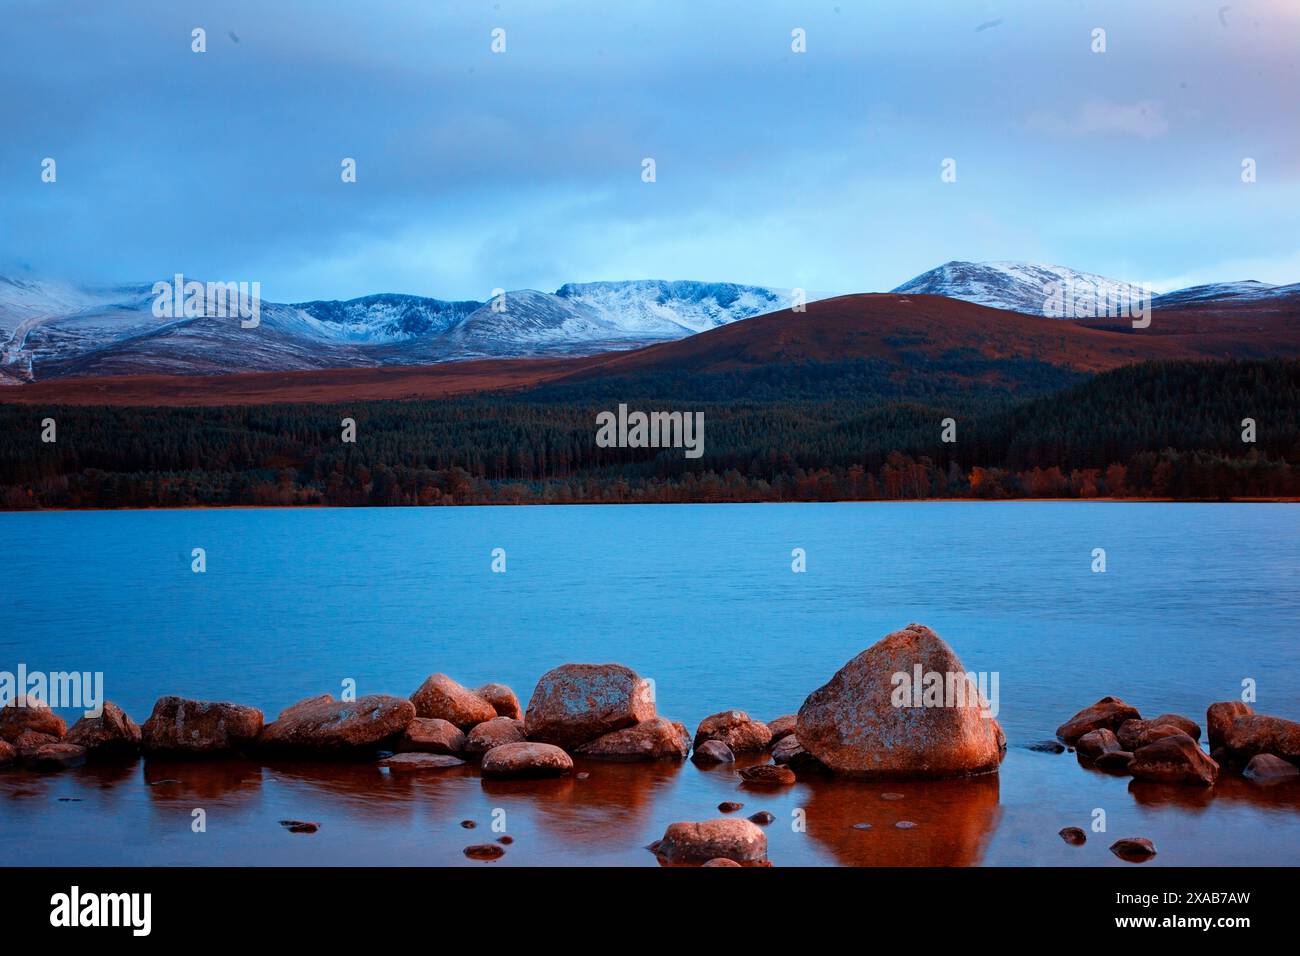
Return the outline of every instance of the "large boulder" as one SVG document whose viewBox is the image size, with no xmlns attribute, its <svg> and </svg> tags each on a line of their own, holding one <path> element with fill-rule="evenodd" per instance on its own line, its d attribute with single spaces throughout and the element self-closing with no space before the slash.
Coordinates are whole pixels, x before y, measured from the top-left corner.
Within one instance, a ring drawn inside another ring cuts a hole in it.
<svg viewBox="0 0 1300 956">
<path fill-rule="evenodd" d="M 1193 740 L 1199 740 L 1200 727 L 1185 718 L 1176 718 L 1179 722 L 1175 723 L 1169 719 L 1175 715 L 1163 715 L 1160 717 L 1147 720 L 1130 720 L 1121 725 L 1116 736 L 1122 748 L 1133 752 L 1161 738 L 1180 734 L 1189 737 Z M 1186 729 L 1189 724 L 1192 730 Z"/>
<path fill-rule="evenodd" d="M 497 716 L 497 711 L 490 702 L 441 673 L 429 676 L 410 697 L 417 717 L 443 719 L 465 730 Z"/>
<path fill-rule="evenodd" d="M 484 754 L 481 768 L 482 776 L 492 778 L 541 777 L 560 776 L 569 773 L 573 767 L 572 759 L 560 747 L 542 743 L 524 742 L 505 744 L 495 747 Z"/>
<path fill-rule="evenodd" d="M 464 752 L 466 744 L 466 736 L 456 725 L 440 718 L 424 718 L 416 717 L 408 724 L 396 746 L 398 752 L 420 752 L 447 755 L 454 755 Z"/>
<path fill-rule="evenodd" d="M 1241 701 L 1214 702 L 1207 709 L 1206 731 L 1211 752 L 1223 746 L 1229 729 L 1236 717 L 1252 715 L 1256 713 L 1250 705 Z"/>
<path fill-rule="evenodd" d="M 655 717 L 627 728 L 609 733 L 578 747 L 575 752 L 580 755 L 600 759 L 633 761 L 638 760 L 683 759 L 689 754 L 691 747 L 690 737 L 684 725 L 661 717 Z"/>
<path fill-rule="evenodd" d="M 141 728 L 119 707 L 111 702 L 105 702 L 100 715 L 96 717 L 84 716 L 75 723 L 66 736 L 65 742 L 85 748 L 88 760 L 105 760 L 128 759 L 139 753 L 142 735 Z"/>
<path fill-rule="evenodd" d="M 141 729 L 141 748 L 147 755 L 200 756 L 240 751 L 255 743 L 263 728 L 263 716 L 261 711 L 253 707 L 225 702 L 210 702 L 186 699 L 178 696 L 164 696 L 156 702 L 151 714 Z"/>
<path fill-rule="evenodd" d="M 759 826 L 747 820 L 738 818 L 720 818 L 701 822 L 676 822 L 668 826 L 662 839 L 650 845 L 650 849 L 664 861 L 672 863 L 701 863 L 720 858 L 739 863 L 760 863 L 766 859 L 767 847 L 766 835 Z"/>
<path fill-rule="evenodd" d="M 1254 756 L 1264 753 L 1272 754 L 1294 764 L 1300 765 L 1300 723 L 1272 716 L 1252 714 L 1235 718 L 1228 729 L 1224 742 L 1224 747 L 1236 763 L 1245 764 Z"/>
<path fill-rule="evenodd" d="M 1077 713 L 1056 729 L 1056 735 L 1071 745 L 1089 731 L 1104 728 L 1116 732 L 1127 720 L 1140 720 L 1141 716 L 1138 710 L 1117 697 L 1107 696 Z"/>
<path fill-rule="evenodd" d="M 802 747 L 836 773 L 854 776 L 899 777 L 952 777 L 996 771 L 1002 756 L 1000 732 L 983 706 L 973 681 L 952 649 L 928 627 L 914 624 L 888 635 L 847 663 L 825 685 L 812 693 L 799 710 L 796 736 Z M 903 674 L 910 680 L 918 670 L 924 674 L 937 674 L 955 689 L 948 706 L 913 706 L 914 699 L 906 694 L 906 704 L 895 705 L 896 675 Z"/>
<path fill-rule="evenodd" d="M 1219 765 L 1202 751 L 1196 741 L 1186 734 L 1175 734 L 1161 738 L 1134 751 L 1128 769 L 1135 779 L 1149 782 L 1187 784 L 1210 786 L 1214 784 L 1219 774 Z"/>
<path fill-rule="evenodd" d="M 615 731 L 656 717 L 651 685 L 630 669 L 619 664 L 565 664 L 549 671 L 540 679 L 529 702 L 525 716 L 525 729 L 529 739 L 571 749 Z"/>
<path fill-rule="evenodd" d="M 18 754 L 16 748 L 9 742 L 0 739 L 0 767 L 6 767 L 16 762 L 18 758 Z"/>
<path fill-rule="evenodd" d="M 56 714 L 43 702 L 37 698 L 20 695 L 0 709 L 0 739 L 13 743 L 20 734 L 29 731 L 48 735 L 61 739 L 67 731 L 66 721 Z"/>
<path fill-rule="evenodd" d="M 694 745 L 697 749 L 710 740 L 722 742 L 735 754 L 765 750 L 772 743 L 772 734 L 767 725 L 760 721 L 752 719 L 744 710 L 728 710 L 707 717 L 698 725 L 694 738 Z"/>
<path fill-rule="evenodd" d="M 260 744 L 269 749 L 328 755 L 357 754 L 374 749 L 380 744 L 402 734 L 415 716 L 413 704 L 393 695 L 367 695 L 352 701 L 340 701 L 327 693 L 298 702 L 285 710 L 261 732 Z"/>
<path fill-rule="evenodd" d="M 497 716 L 518 720 L 523 720 L 523 712 L 518 698 L 509 686 L 499 683 L 489 683 L 476 688 L 473 693 L 485 700 L 495 708 Z"/>
<path fill-rule="evenodd" d="M 496 717 L 477 725 L 466 734 L 465 753 L 482 754 L 498 746 L 510 743 L 517 743 L 526 741 L 523 722 L 506 717 Z"/>
</svg>

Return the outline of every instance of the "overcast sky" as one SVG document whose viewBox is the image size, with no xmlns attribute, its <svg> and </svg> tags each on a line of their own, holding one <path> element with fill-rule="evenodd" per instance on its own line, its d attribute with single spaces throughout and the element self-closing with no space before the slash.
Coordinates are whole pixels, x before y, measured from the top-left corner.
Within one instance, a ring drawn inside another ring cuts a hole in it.
<svg viewBox="0 0 1300 956">
<path fill-rule="evenodd" d="M 1164 287 L 1221 279 L 1300 282 L 1300 9 L 1296 0 L 1026 0 L 1019 2 L 696 0 L 655 2 L 216 0 L 0 0 L 0 271 L 92 281 L 146 281 L 180 272 L 202 279 L 260 281 L 266 299 L 349 298 L 381 290 L 484 300 L 494 287 L 553 290 L 564 282 L 654 277 L 736 281 L 833 293 L 886 290 L 948 259 L 1040 260 Z M 342 158 L 356 158 L 358 182 L 340 182 Z M 207 29 L 207 53 L 191 53 L 192 28 Z M 41 182 L 43 158 L 57 160 L 57 182 Z M 807 53 L 791 52 L 792 29 L 806 30 Z M 943 159 L 956 159 L 957 182 L 940 182 Z M 656 159 L 657 182 L 641 182 L 643 158 Z M 1256 160 L 1258 182 L 1241 182 L 1241 162 Z M 492 53 L 492 28 L 505 29 L 506 53 Z M 1092 53 L 1092 30 L 1106 29 L 1106 53 Z"/>
</svg>

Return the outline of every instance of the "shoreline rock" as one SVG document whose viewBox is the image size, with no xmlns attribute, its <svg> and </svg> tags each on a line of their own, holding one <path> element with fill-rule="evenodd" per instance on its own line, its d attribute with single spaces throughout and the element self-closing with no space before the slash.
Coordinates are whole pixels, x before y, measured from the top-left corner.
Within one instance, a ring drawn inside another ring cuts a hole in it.
<svg viewBox="0 0 1300 956">
<path fill-rule="evenodd" d="M 655 717 L 627 728 L 609 733 L 576 748 L 575 754 L 597 759 L 630 761 L 671 759 L 682 760 L 691 752 L 690 737 L 684 725 L 661 717 Z"/>
<path fill-rule="evenodd" d="M 414 717 L 407 726 L 396 746 L 398 752 L 419 752 L 450 755 L 464 753 L 466 744 L 466 735 L 455 725 L 441 718 L 428 718 Z"/>
<path fill-rule="evenodd" d="M 515 720 L 522 720 L 524 715 L 518 698 L 509 686 L 499 683 L 488 683 L 474 689 L 473 693 L 489 703 L 495 709 L 497 717 L 503 717 Z"/>
<path fill-rule="evenodd" d="M 612 732 L 652 719 L 656 716 L 651 686 L 631 669 L 619 664 L 565 664 L 550 670 L 539 679 L 525 712 L 525 731 L 529 740 L 569 749 L 573 749 Z"/>
<path fill-rule="evenodd" d="M 1281 718 L 1257 714 L 1234 717 L 1222 745 L 1234 761 L 1240 764 L 1247 764 L 1251 758 L 1260 754 L 1271 754 L 1293 764 L 1300 765 L 1300 723 Z"/>
<path fill-rule="evenodd" d="M 54 713 L 45 703 L 37 698 L 20 695 L 0 709 L 0 738 L 12 744 L 21 734 L 28 731 L 45 734 L 62 740 L 67 731 L 67 725 L 63 718 Z"/>
<path fill-rule="evenodd" d="M 1145 838 L 1121 838 L 1113 843 L 1109 848 L 1112 853 L 1127 862 L 1139 863 L 1148 860 L 1156 855 L 1156 849 L 1150 840 Z"/>
<path fill-rule="evenodd" d="M 1126 775 L 1130 773 L 1130 766 L 1134 756 L 1131 752 L 1120 750 L 1110 750 L 1102 753 L 1093 760 L 1093 767 L 1106 772 L 1115 774 Z"/>
<path fill-rule="evenodd" d="M 1214 702 L 1207 708 L 1206 725 L 1207 736 L 1211 752 L 1224 746 L 1227 734 L 1236 717 L 1253 715 L 1255 711 L 1250 705 L 1241 701 Z"/>
<path fill-rule="evenodd" d="M 485 844 L 472 845 L 464 848 L 463 852 L 465 856 L 471 859 L 490 861 L 498 859 L 505 855 L 505 850 L 501 845 L 489 843 Z"/>
<path fill-rule="evenodd" d="M 482 697 L 442 673 L 431 674 L 411 695 L 409 699 L 414 708 L 414 716 L 447 720 L 464 731 L 499 715 L 493 705 Z"/>
<path fill-rule="evenodd" d="M 797 774 L 815 773 L 825 775 L 831 774 L 831 770 L 803 747 L 795 734 L 786 736 L 772 748 L 772 758 L 775 764 L 788 766 Z"/>
<path fill-rule="evenodd" d="M 570 773 L 573 768 L 573 761 L 566 752 L 557 746 L 543 743 L 525 742 L 504 744 L 487 751 L 483 758 L 481 769 L 483 776 L 489 778 L 528 778 L 561 776 Z"/>
<path fill-rule="evenodd" d="M 698 765 L 707 766 L 730 764 L 735 762 L 735 756 L 728 746 L 720 741 L 710 740 L 695 748 L 690 760 Z"/>
<path fill-rule="evenodd" d="M 244 751 L 254 746 L 263 729 L 263 714 L 258 708 L 226 702 L 199 701 L 172 695 L 158 698 L 149 717 L 141 728 L 141 750 L 148 756 L 188 757 L 227 754 Z"/>
<path fill-rule="evenodd" d="M 464 765 L 465 761 L 451 755 L 420 752 L 408 752 L 398 754 L 379 760 L 378 765 L 389 769 L 394 772 L 405 772 L 446 769 Z"/>
<path fill-rule="evenodd" d="M 58 771 L 79 766 L 86 762 L 86 749 L 80 746 L 63 742 L 55 742 L 39 747 L 27 762 L 37 771 Z"/>
<path fill-rule="evenodd" d="M 797 715 L 784 715 L 766 723 L 771 735 L 771 744 L 774 745 L 782 739 L 795 733 L 797 725 Z"/>
<path fill-rule="evenodd" d="M 484 754 L 499 745 L 524 742 L 526 738 L 522 721 L 506 717 L 495 717 L 472 728 L 465 736 L 464 752 L 468 754 Z"/>
<path fill-rule="evenodd" d="M 1049 741 L 1039 741 L 1031 744 L 1025 745 L 1025 749 L 1035 752 L 1058 754 L 1064 753 L 1066 749 L 1065 745 L 1058 740 L 1051 740 Z"/>
<path fill-rule="evenodd" d="M 742 781 L 742 786 L 759 789 L 774 789 L 794 785 L 797 779 L 794 771 L 787 766 L 781 765 L 769 764 L 749 767 L 742 769 L 737 772 Z"/>
<path fill-rule="evenodd" d="M 1186 734 L 1178 733 L 1162 737 L 1134 751 L 1128 770 L 1138 780 L 1160 783 L 1190 784 L 1212 786 L 1218 778 L 1220 768 L 1216 762 L 1202 751 L 1196 741 Z"/>
<path fill-rule="evenodd" d="M 1075 745 L 1077 753 L 1086 759 L 1095 760 L 1104 753 L 1129 749 L 1122 746 L 1115 733 L 1106 728 L 1099 728 L 1085 734 L 1078 739 Z"/>
<path fill-rule="evenodd" d="M 1116 696 L 1107 696 L 1078 712 L 1057 728 L 1056 735 L 1068 744 L 1075 744 L 1080 737 L 1093 730 L 1106 729 L 1116 733 L 1126 721 L 1142 719 L 1139 711 Z"/>
<path fill-rule="evenodd" d="M 328 756 L 360 756 L 401 735 L 414 719 L 414 706 L 408 701 L 392 695 L 367 695 L 352 701 L 341 701 L 326 693 L 299 702 L 282 711 L 276 720 L 264 727 L 258 741 L 263 749 Z"/>
<path fill-rule="evenodd" d="M 99 717 L 81 717 L 66 734 L 65 742 L 83 747 L 90 761 L 131 759 L 137 756 L 141 746 L 142 730 L 121 708 L 111 702 L 105 701 Z"/>
<path fill-rule="evenodd" d="M 1134 751 L 1161 738 L 1181 733 L 1196 741 L 1200 738 L 1200 728 L 1193 720 L 1173 714 L 1163 714 L 1155 718 L 1138 720 L 1130 720 L 1121 725 L 1116 734 L 1123 750 Z"/>
<path fill-rule="evenodd" d="M 693 739 L 693 747 L 698 750 L 707 741 L 715 741 L 724 744 L 735 754 L 760 751 L 768 748 L 772 741 L 772 734 L 768 726 L 752 718 L 743 710 L 729 710 L 710 715 L 699 723 Z"/>
<path fill-rule="evenodd" d="M 1243 773 L 1243 777 L 1255 784 L 1266 785 L 1295 781 L 1300 779 L 1300 769 L 1279 757 L 1272 754 L 1259 754 L 1251 758 Z"/>
<path fill-rule="evenodd" d="M 651 844 L 650 848 L 660 859 L 672 863 L 702 863 L 719 858 L 742 864 L 749 863 L 760 863 L 766 859 L 767 837 L 761 828 L 748 820 L 732 817 L 724 817 L 701 822 L 677 822 L 669 824 L 662 839 Z"/>
<path fill-rule="evenodd" d="M 849 661 L 826 684 L 808 696 L 798 713 L 796 736 L 802 747 L 838 775 L 883 778 L 948 778 L 996 772 L 1004 753 L 1004 736 L 982 706 L 979 693 L 953 649 L 930 628 L 915 623 L 888 635 Z M 903 704 L 896 704 L 899 673 L 911 680 L 916 672 L 938 675 L 953 695 L 940 706 L 916 706 L 910 693 Z"/>
<path fill-rule="evenodd" d="M 1077 846 L 1085 844 L 1087 839 L 1085 831 L 1077 827 L 1065 827 L 1059 831 L 1059 835 L 1068 845 Z"/>
<path fill-rule="evenodd" d="M 29 730 L 22 733 L 12 742 L 19 762 L 26 763 L 30 761 L 41 748 L 60 742 L 60 738 L 50 734 Z"/>
</svg>

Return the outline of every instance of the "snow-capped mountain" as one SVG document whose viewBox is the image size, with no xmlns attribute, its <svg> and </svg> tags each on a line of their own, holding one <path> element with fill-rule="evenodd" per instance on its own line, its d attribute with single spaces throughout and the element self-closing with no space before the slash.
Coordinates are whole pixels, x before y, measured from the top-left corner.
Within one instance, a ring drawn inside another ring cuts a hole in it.
<svg viewBox="0 0 1300 956">
<path fill-rule="evenodd" d="M 617 323 L 559 296 L 531 290 L 522 290 L 504 294 L 481 306 L 442 338 L 449 358 L 495 357 L 516 355 L 573 354 L 583 351 L 602 351 L 612 347 L 627 347 L 627 339 L 636 339 Z"/>
<path fill-rule="evenodd" d="M 507 292 L 490 301 L 450 301 L 410 295 L 380 294 L 345 301 L 325 300 L 288 304 L 261 302 L 257 327 L 244 327 L 238 315 L 155 316 L 153 284 L 87 287 L 65 282 L 0 277 L 0 385 L 64 376 L 131 374 L 221 374 L 237 372 L 428 364 L 461 359 L 585 355 L 678 339 L 791 306 L 791 291 L 726 283 L 650 280 L 564 284 L 554 293 L 526 290 Z M 1139 286 L 1058 266 L 1009 262 L 973 263 L 954 260 L 893 289 L 899 295 L 932 294 L 1029 314 L 1071 318 L 1100 315 L 1105 303 L 1141 303 L 1148 292 Z M 1278 302 L 1280 308 L 1300 310 L 1300 284 L 1279 286 L 1247 281 L 1202 285 L 1154 297 L 1152 308 L 1195 308 Z"/>
<path fill-rule="evenodd" d="M 530 290 L 507 292 L 492 301 L 450 301 L 409 295 L 379 294 L 345 301 L 325 300 L 288 304 L 261 302 L 258 326 L 245 329 L 238 318 L 207 314 L 174 318 L 154 316 L 152 283 L 108 288 L 81 287 L 71 283 L 0 278 L 0 385 L 67 375 L 142 374 L 219 374 L 227 372 L 427 363 L 468 358 L 588 354 L 669 340 L 790 305 L 789 292 L 727 283 L 645 281 L 568 284 L 553 294 Z"/>
<path fill-rule="evenodd" d="M 1153 298 L 1153 306 L 1158 308 L 1179 305 L 1193 305 L 1214 302 L 1218 303 L 1252 301 L 1256 302 L 1300 296 L 1300 283 L 1279 286 L 1252 280 L 1234 282 L 1214 283 L 1194 286 L 1163 294 Z"/>
<path fill-rule="evenodd" d="M 406 341 L 415 338 L 443 333 L 460 323 L 483 304 L 476 301 L 447 301 L 419 296 L 395 294 L 378 294 L 345 301 L 332 300 L 301 303 L 292 306 L 322 323 L 321 330 L 327 337 L 341 336 L 348 341 L 373 343 Z"/>
<path fill-rule="evenodd" d="M 1095 304 L 1109 301 L 1139 303 L 1150 297 L 1150 292 L 1135 284 L 1055 265 L 1017 262 L 984 262 L 951 261 L 918 276 L 891 291 L 898 294 L 934 294 L 1001 309 L 1056 318 L 1078 318 L 1095 314 Z"/>
<path fill-rule="evenodd" d="M 709 283 L 686 281 L 643 280 L 626 282 L 569 283 L 561 287 L 555 295 L 591 311 L 635 336 L 670 339 L 724 325 L 734 321 L 787 308 L 792 304 L 791 291 L 726 283 Z"/>
</svg>

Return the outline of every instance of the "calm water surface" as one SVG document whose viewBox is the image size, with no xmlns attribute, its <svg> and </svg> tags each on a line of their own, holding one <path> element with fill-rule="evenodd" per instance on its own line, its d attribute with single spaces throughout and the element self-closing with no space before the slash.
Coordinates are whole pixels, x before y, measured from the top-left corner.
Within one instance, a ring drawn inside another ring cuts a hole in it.
<svg viewBox="0 0 1300 956">
<path fill-rule="evenodd" d="M 1295 864 L 1300 861 L 1300 792 L 1224 780 L 1212 791 L 1143 786 L 1083 769 L 1072 758 L 1024 750 L 1080 707 L 1113 692 L 1147 712 L 1179 711 L 1203 722 L 1206 704 L 1238 696 L 1244 677 L 1259 683 L 1259 710 L 1300 720 L 1300 508 L 1296 506 L 1019 502 L 59 513 L 0 515 L 0 669 L 104 671 L 107 696 L 143 722 L 157 696 L 170 693 L 255 704 L 271 717 L 296 700 L 356 681 L 359 693 L 409 693 L 431 672 L 442 670 L 467 684 L 503 680 L 525 700 L 543 671 L 567 661 L 618 661 L 655 680 L 660 713 L 693 726 L 708 713 L 735 706 L 767 719 L 789 712 L 851 656 L 910 620 L 934 626 L 972 670 L 1000 672 L 1000 715 L 1012 746 L 999 776 L 975 781 L 881 786 L 808 780 L 776 795 L 739 791 L 733 773 L 684 765 L 583 765 L 590 779 L 506 784 L 483 782 L 472 767 L 407 777 L 365 766 L 143 763 L 46 775 L 0 770 L 0 830 L 17 863 L 469 863 L 462 847 L 491 839 L 492 810 L 502 808 L 514 843 L 499 864 L 656 864 L 644 847 L 673 820 L 709 818 L 722 799 L 773 812 L 769 854 L 776 864 L 960 864 L 1121 865 L 1104 848 L 1118 836 L 1150 836 L 1163 864 Z M 1055 835 L 1063 825 L 1088 826 L 1098 807 L 1107 814 L 1107 831 L 1072 849 Z M 316 835 L 290 835 L 275 822 L 286 817 L 319 821 Z M 207 574 L 189 570 L 194 547 L 207 550 Z M 508 573 L 491 573 L 492 549 L 506 549 Z M 189 830 L 195 807 L 208 811 L 208 833 Z M 795 547 L 807 551 L 807 574 L 789 570 Z M 1107 573 L 1091 573 L 1094 548 L 1106 549 Z M 801 809 L 808 832 L 790 826 Z"/>
</svg>

